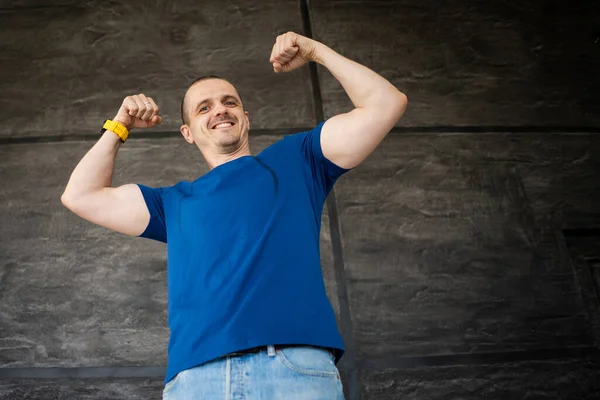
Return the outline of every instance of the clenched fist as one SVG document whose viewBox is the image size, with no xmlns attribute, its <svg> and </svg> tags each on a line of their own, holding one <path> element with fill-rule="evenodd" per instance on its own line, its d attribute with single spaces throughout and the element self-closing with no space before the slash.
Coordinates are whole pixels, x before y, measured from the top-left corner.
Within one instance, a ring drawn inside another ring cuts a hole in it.
<svg viewBox="0 0 600 400">
<path fill-rule="evenodd" d="M 125 98 L 117 114 L 113 120 L 122 123 L 129 131 L 134 128 L 150 128 L 162 123 L 162 118 L 159 114 L 159 108 L 151 97 L 147 97 L 143 94 L 136 94 L 138 95 L 129 96 Z"/>
<path fill-rule="evenodd" d="M 270 61 L 273 64 L 274 72 L 288 72 L 298 68 L 310 61 L 315 61 L 316 44 L 319 42 L 297 34 L 293 32 L 288 32 L 278 36 L 272 50 Z"/>
</svg>

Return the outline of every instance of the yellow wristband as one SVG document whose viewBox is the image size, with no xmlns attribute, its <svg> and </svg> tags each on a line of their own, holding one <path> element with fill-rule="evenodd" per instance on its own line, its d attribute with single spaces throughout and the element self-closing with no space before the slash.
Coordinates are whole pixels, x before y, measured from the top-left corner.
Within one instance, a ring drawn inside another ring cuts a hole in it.
<svg viewBox="0 0 600 400">
<path fill-rule="evenodd" d="M 109 120 L 107 119 L 103 125 L 103 129 L 109 130 L 113 132 L 118 135 L 122 142 L 124 142 L 127 140 L 129 133 L 127 128 L 122 124 L 116 121 Z"/>
</svg>

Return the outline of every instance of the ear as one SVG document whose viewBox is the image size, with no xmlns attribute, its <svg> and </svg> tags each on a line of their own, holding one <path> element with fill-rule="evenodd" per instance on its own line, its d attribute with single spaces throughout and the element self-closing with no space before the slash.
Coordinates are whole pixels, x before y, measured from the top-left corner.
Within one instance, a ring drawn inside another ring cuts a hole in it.
<svg viewBox="0 0 600 400">
<path fill-rule="evenodd" d="M 183 125 L 180 127 L 180 131 L 185 140 L 189 143 L 192 144 L 194 143 L 194 139 L 190 129 L 188 125 Z"/>
<path fill-rule="evenodd" d="M 245 110 L 245 115 L 246 121 L 248 128 L 249 130 L 250 128 L 249 113 L 246 111 Z"/>
</svg>

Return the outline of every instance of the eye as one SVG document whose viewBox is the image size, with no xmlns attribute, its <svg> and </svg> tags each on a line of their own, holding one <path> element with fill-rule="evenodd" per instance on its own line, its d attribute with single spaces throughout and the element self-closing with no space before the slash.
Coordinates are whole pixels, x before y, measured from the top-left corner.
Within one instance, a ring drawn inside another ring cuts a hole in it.
<svg viewBox="0 0 600 400">
<path fill-rule="evenodd" d="M 235 102 L 231 101 L 228 101 L 224 104 L 228 105 L 227 104 L 235 105 Z"/>
<path fill-rule="evenodd" d="M 208 107 L 206 106 L 203 107 L 198 110 L 201 112 L 202 112 L 206 109 L 208 109 Z"/>
</svg>

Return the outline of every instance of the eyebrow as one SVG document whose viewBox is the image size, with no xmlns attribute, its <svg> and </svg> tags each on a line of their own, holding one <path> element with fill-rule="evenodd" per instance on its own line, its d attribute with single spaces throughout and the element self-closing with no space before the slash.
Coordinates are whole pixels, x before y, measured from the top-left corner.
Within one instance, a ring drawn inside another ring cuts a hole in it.
<svg viewBox="0 0 600 400">
<path fill-rule="evenodd" d="M 201 105 L 211 100 L 211 98 L 208 98 L 204 99 L 198 103 L 197 104 L 194 109 L 194 113 L 197 113 Z M 241 101 L 235 96 L 231 94 L 226 94 L 221 97 L 221 100 L 232 99 L 236 100 L 236 102 L 237 102 Z"/>
</svg>

